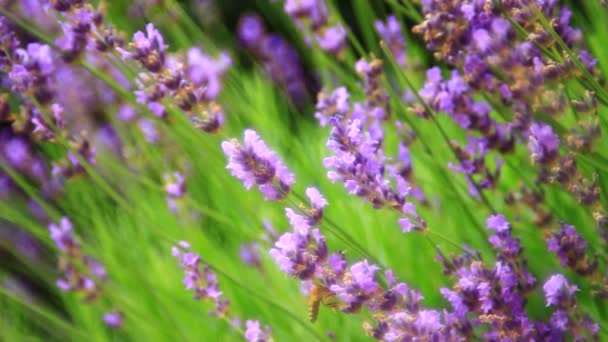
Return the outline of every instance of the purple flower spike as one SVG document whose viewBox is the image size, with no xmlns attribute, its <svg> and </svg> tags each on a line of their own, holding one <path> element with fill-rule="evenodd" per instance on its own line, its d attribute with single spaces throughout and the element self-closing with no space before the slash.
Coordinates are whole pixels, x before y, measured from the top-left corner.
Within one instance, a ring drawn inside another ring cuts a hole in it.
<svg viewBox="0 0 608 342">
<path fill-rule="evenodd" d="M 274 201 L 283 199 L 289 193 L 291 185 L 295 182 L 294 176 L 287 168 L 274 152 L 268 148 L 255 131 L 249 129 L 244 132 L 243 144 L 236 140 L 224 141 L 222 144 L 223 151 L 228 156 L 229 160 L 227 167 L 235 177 L 242 181 L 246 189 L 249 189 L 255 185 L 257 185 L 259 189 L 267 200 Z"/>
</svg>

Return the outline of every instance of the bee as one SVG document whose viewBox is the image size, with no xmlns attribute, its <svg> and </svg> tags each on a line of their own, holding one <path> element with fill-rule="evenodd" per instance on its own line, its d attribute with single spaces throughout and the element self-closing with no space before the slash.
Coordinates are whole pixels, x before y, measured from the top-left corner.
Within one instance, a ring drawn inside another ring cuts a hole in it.
<svg viewBox="0 0 608 342">
<path fill-rule="evenodd" d="M 340 304 L 335 300 L 335 296 L 326 286 L 318 284 L 313 284 L 308 299 L 308 317 L 310 321 L 314 323 L 318 317 L 320 306 L 322 304 L 327 306 L 335 310 L 339 308 Z"/>
</svg>

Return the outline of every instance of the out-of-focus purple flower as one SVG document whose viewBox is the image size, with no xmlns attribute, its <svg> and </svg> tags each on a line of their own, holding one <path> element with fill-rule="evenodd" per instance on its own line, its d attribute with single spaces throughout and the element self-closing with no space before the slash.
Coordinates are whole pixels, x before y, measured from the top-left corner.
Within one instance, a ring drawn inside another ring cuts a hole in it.
<svg viewBox="0 0 608 342">
<path fill-rule="evenodd" d="M 177 212 L 178 208 L 178 200 L 184 196 L 186 191 L 185 179 L 182 174 L 176 171 L 175 173 L 169 174 L 164 174 L 165 187 L 164 185 L 166 196 L 167 204 L 171 211 Z"/>
<path fill-rule="evenodd" d="M 311 31 L 321 48 L 321 49 L 336 56 L 340 55 L 346 45 L 346 29 L 340 24 L 330 25 L 329 21 L 327 5 L 324 0 L 289 0 L 285 2 L 284 9 L 287 14 L 295 21 L 296 27 L 302 31 L 305 35 L 306 42 L 310 44 L 313 40 L 310 36 Z"/>
<path fill-rule="evenodd" d="M 222 53 L 215 59 L 208 55 L 204 54 L 200 48 L 194 47 L 189 50 L 187 54 L 187 67 L 186 69 L 190 79 L 196 86 L 205 86 L 205 97 L 212 100 L 217 98 L 221 90 L 222 85 L 221 80 L 223 76 L 232 64 L 232 60 L 228 53 L 224 52 Z"/>
<path fill-rule="evenodd" d="M 222 297 L 223 292 L 220 291 L 217 276 L 208 265 L 204 263 L 199 255 L 191 251 L 189 243 L 182 241 L 177 245 L 172 248 L 172 254 L 179 260 L 184 273 L 183 282 L 187 290 L 193 290 L 195 293 L 194 299 L 198 300 L 202 298 L 209 299 L 215 303 L 215 310 L 210 312 L 210 315 L 221 317 L 225 316 L 228 311 L 229 305 L 229 301 Z"/>
<path fill-rule="evenodd" d="M 293 175 L 273 151 L 269 149 L 256 132 L 248 128 L 244 133 L 243 145 L 235 139 L 222 142 L 222 148 L 229 160 L 227 167 L 235 177 L 243 181 L 245 188 L 249 189 L 255 185 L 257 185 L 259 189 L 267 200 L 273 201 L 282 199 L 289 193 L 291 185 L 295 182 Z"/>
<path fill-rule="evenodd" d="M 183 196 L 185 192 L 185 180 L 183 176 L 179 172 L 175 172 L 171 175 L 167 174 L 165 176 L 165 191 L 167 195 L 175 198 L 178 198 Z"/>
<path fill-rule="evenodd" d="M 145 139 L 150 143 L 155 144 L 160 141 L 160 134 L 155 125 L 153 121 L 148 119 L 142 118 L 137 123 L 139 128 L 143 134 Z"/>
<path fill-rule="evenodd" d="M 339 55 L 346 45 L 346 39 L 347 35 L 344 27 L 340 25 L 335 26 L 326 28 L 322 33 L 316 35 L 317 42 L 322 49 L 334 55 Z"/>
<path fill-rule="evenodd" d="M 60 224 L 52 223 L 49 225 L 49 229 L 51 236 L 51 238 L 59 249 L 64 252 L 68 252 L 72 248 L 79 248 L 79 244 L 75 241 L 72 230 L 72 225 L 70 221 L 67 217 L 62 217 L 59 223 Z"/>
<path fill-rule="evenodd" d="M 328 124 L 331 118 L 337 115 L 342 115 L 346 113 L 350 110 L 350 105 L 349 101 L 350 95 L 348 91 L 345 87 L 336 88 L 330 95 L 322 91 L 318 94 L 315 117 L 319 120 L 319 124 L 324 127 Z"/>
<path fill-rule="evenodd" d="M 129 122 L 134 120 L 137 116 L 137 112 L 135 110 L 132 106 L 127 104 L 123 104 L 118 110 L 117 112 L 117 116 L 120 120 Z"/>
<path fill-rule="evenodd" d="M 262 266 L 261 259 L 259 253 L 259 247 L 258 243 L 255 242 L 242 245 L 239 251 L 240 257 L 243 262 L 247 265 L 252 266 L 259 268 Z"/>
<path fill-rule="evenodd" d="M 244 46 L 255 58 L 261 62 L 263 68 L 280 88 L 285 90 L 292 100 L 298 105 L 303 104 L 309 97 L 309 88 L 313 83 L 308 78 L 302 65 L 298 52 L 288 41 L 278 34 L 269 32 L 266 32 L 262 18 L 256 15 L 244 15 L 239 22 L 239 37 Z"/>
<path fill-rule="evenodd" d="M 93 28 L 97 25 L 93 22 L 100 17 L 100 13 L 94 10 L 92 6 L 83 6 L 62 14 L 66 20 L 60 23 L 63 33 L 56 41 L 56 44 L 62 51 L 64 59 L 69 62 L 73 60 L 86 50 L 93 50 L 95 46 L 92 34 Z"/>
<path fill-rule="evenodd" d="M 32 152 L 30 146 L 24 137 L 15 137 L 7 141 L 3 147 L 3 154 L 7 161 L 12 167 L 16 169 L 20 169 L 26 166 L 31 157 Z"/>
<path fill-rule="evenodd" d="M 261 17 L 257 15 L 245 15 L 240 18 L 238 28 L 238 34 L 241 41 L 246 48 L 250 49 L 255 48 L 259 45 L 265 34 L 265 28 Z"/>
<path fill-rule="evenodd" d="M 79 292 L 89 301 L 95 298 L 101 293 L 100 282 L 105 281 L 107 277 L 107 273 L 105 267 L 98 261 L 89 255 L 83 254 L 80 244 L 76 240 L 72 228 L 72 224 L 67 217 L 63 217 L 59 223 L 50 223 L 49 229 L 51 236 L 61 253 L 59 257 L 59 267 L 64 276 L 57 280 L 56 284 L 62 291 Z"/>
<path fill-rule="evenodd" d="M 304 16 L 313 16 L 315 11 L 317 11 L 320 6 L 324 6 L 323 0 L 286 0 L 285 2 L 284 9 L 287 14 L 291 16 L 297 17 Z"/>
<path fill-rule="evenodd" d="M 382 40 L 386 43 L 398 64 L 405 65 L 407 60 L 405 40 L 402 32 L 400 23 L 394 15 L 387 16 L 386 23 L 378 19 L 375 23 L 375 27 Z"/>
<path fill-rule="evenodd" d="M 215 305 L 215 310 L 209 312 L 210 315 L 219 318 L 228 318 L 229 306 L 230 303 L 228 299 L 224 298 L 223 293 L 220 289 L 216 273 L 212 271 L 210 265 L 206 264 L 199 255 L 191 251 L 190 243 L 181 240 L 176 246 L 172 247 L 172 253 L 179 261 L 184 273 L 184 277 L 183 282 L 186 288 L 195 292 L 194 300 L 204 299 L 212 301 Z M 246 329 L 245 336 L 248 341 L 257 341 L 262 342 L 271 340 L 270 333 L 270 328 L 266 327 L 262 330 L 258 321 L 250 320 L 246 322 Z M 240 330 L 241 320 L 237 317 L 232 317 L 229 321 L 232 327 Z"/>
<path fill-rule="evenodd" d="M 260 321 L 251 320 L 247 320 L 246 323 L 245 337 L 247 341 L 252 342 L 266 342 L 271 340 L 271 332 L 270 327 L 267 326 L 263 329 L 261 329 Z"/>
<path fill-rule="evenodd" d="M 104 315 L 103 320 L 106 325 L 107 326 L 112 329 L 117 329 L 122 327 L 124 318 L 122 312 L 118 311 L 112 311 L 105 314 Z"/>
</svg>

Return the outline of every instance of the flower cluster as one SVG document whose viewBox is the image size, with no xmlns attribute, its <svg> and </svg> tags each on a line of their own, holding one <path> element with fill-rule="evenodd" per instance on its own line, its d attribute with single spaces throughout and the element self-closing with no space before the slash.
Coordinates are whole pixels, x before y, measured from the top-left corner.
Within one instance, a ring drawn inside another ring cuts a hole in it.
<svg viewBox="0 0 608 342">
<path fill-rule="evenodd" d="M 371 129 L 367 132 L 360 118 L 354 118 L 342 120 L 336 118 L 331 121 L 333 126 L 327 146 L 335 154 L 325 158 L 323 162 L 328 171 L 327 176 L 332 182 L 342 182 L 349 193 L 360 197 L 371 203 L 376 208 L 390 208 L 398 211 L 405 216 L 400 219 L 400 224 L 404 232 L 415 230 L 422 230 L 426 228 L 426 223 L 417 215 L 415 204 L 409 200 L 412 187 L 408 181 L 394 168 L 388 166 L 386 157 L 381 148 L 381 131 L 375 138 L 372 134 L 380 131 Z"/>
<path fill-rule="evenodd" d="M 554 2 L 520 1 L 470 1 L 432 0 L 424 3 L 423 11 L 426 16 L 423 22 L 414 28 L 414 32 L 421 35 L 429 48 L 440 59 L 461 70 L 462 78 L 444 91 L 436 85 L 440 74 L 438 69 L 427 75 L 428 81 L 420 95 L 435 108 L 448 113 L 453 112 L 458 123 L 465 129 L 479 130 L 487 138 L 488 132 L 494 132 L 498 137 L 502 136 L 508 151 L 512 149 L 514 135 L 527 140 L 532 159 L 539 167 L 538 180 L 543 183 L 559 184 L 565 186 L 580 203 L 593 208 L 593 217 L 602 233 L 606 228 L 607 216 L 604 209 L 597 205 L 599 190 L 595 179 L 584 175 L 577 166 L 574 153 L 560 153 L 560 139 L 551 126 L 538 120 L 539 116 L 555 118 L 570 109 L 587 113 L 587 117 L 578 121 L 580 127 L 567 135 L 567 146 L 576 151 L 591 151 L 599 133 L 597 123 L 588 115 L 595 112 L 596 103 L 590 90 L 595 90 L 594 86 L 588 84 L 580 99 L 566 100 L 564 88 L 568 81 L 574 78 L 586 78 L 586 83 L 597 74 L 595 67 L 597 61 L 583 48 L 580 32 L 569 25 L 572 13 L 566 6 L 560 7 Z M 463 111 L 459 101 L 454 101 L 453 93 L 464 93 L 469 98 L 478 95 L 491 99 L 493 109 L 502 113 L 509 121 L 503 128 L 495 127 L 488 115 L 491 110 L 487 105 L 480 106 L 482 116 L 472 107 Z M 546 53 L 547 49 L 553 49 L 562 56 L 558 59 Z M 580 57 L 572 57 L 570 51 L 575 51 Z M 490 146 L 497 140 L 490 139 Z M 470 113 L 475 113 L 472 121 Z"/>
<path fill-rule="evenodd" d="M 220 79 L 231 63 L 231 59 L 227 54 L 223 54 L 216 60 L 202 53 L 200 49 L 195 47 L 189 50 L 186 56 L 167 56 L 167 48 L 162 35 L 150 22 L 146 27 L 146 32 L 139 31 L 135 33 L 127 48 L 116 48 L 123 58 L 137 61 L 148 73 L 142 72 L 136 80 L 138 88 L 135 92 L 137 102 L 147 106 L 150 112 L 161 118 L 167 118 L 168 112 L 163 101 L 169 99 L 188 114 L 195 127 L 211 133 L 217 132 L 224 123 L 223 109 L 213 101 L 219 94 L 221 84 Z"/>
<path fill-rule="evenodd" d="M 266 145 L 255 131 L 249 129 L 244 132 L 244 136 L 242 145 L 237 139 L 222 142 L 222 148 L 229 160 L 227 167 L 231 172 L 233 176 L 241 180 L 244 184 L 245 188 L 249 189 L 255 185 L 257 185 L 259 189 L 267 200 L 274 201 L 282 199 L 289 193 L 291 186 L 295 181 L 294 176 L 287 168 L 275 153 L 271 150 Z"/>
<path fill-rule="evenodd" d="M 308 188 L 306 193 L 310 201 L 310 207 L 302 206 L 299 214 L 289 207 L 285 211 L 293 230 L 280 236 L 270 251 L 270 255 L 284 272 L 301 280 L 307 293 L 321 304 L 328 305 L 345 313 L 356 314 L 364 308 L 375 313 L 376 321 L 374 325 L 367 323 L 365 327 L 370 335 L 380 340 L 397 341 L 424 335 L 439 338 L 456 338 L 456 331 L 444 326 L 442 315 L 439 311 L 425 310 L 420 307 L 421 294 L 403 283 L 397 283 L 390 269 L 384 273 L 388 284 L 384 287 L 379 280 L 380 267 L 370 263 L 367 259 L 349 265 L 342 252 L 329 254 L 324 235 L 314 226 L 319 225 L 322 217 L 318 215 L 328 203 L 316 188 Z M 316 313 L 311 312 L 311 319 L 315 319 Z M 336 299 L 339 303 L 331 303 L 332 299 Z"/>
<path fill-rule="evenodd" d="M 454 321 L 453 324 L 466 336 L 472 336 L 474 329 L 482 325 L 488 325 L 489 331 L 483 336 L 489 340 L 495 340 L 506 334 L 518 339 L 534 339 L 538 332 L 535 328 L 535 323 L 528 317 L 524 308 L 525 302 L 525 289 L 529 289 L 535 285 L 535 278 L 527 275 L 525 268 L 519 268 L 517 263 L 521 250 L 518 241 L 511 239 L 509 223 L 501 215 L 488 218 L 487 224 L 496 234 L 489 238 L 493 245 L 503 256 L 492 268 L 486 267 L 482 261 L 475 259 L 468 255 L 452 261 L 452 271 L 457 278 L 457 282 L 453 289 L 442 288 L 441 293 L 450 303 L 453 309 L 450 315 Z"/>
<path fill-rule="evenodd" d="M 448 261 L 442 258 L 448 274 L 454 275 L 458 280 L 452 289 L 444 288 L 440 291 L 454 309 L 448 315 L 450 324 L 464 336 L 470 337 L 475 336 L 475 330 L 482 326 L 488 327 L 483 339 L 495 341 L 507 336 L 516 340 L 561 340 L 567 337 L 582 340 L 591 336 L 597 337 L 597 325 L 588 318 L 577 312 L 574 296 L 576 287 L 560 281 L 564 277 L 560 275 L 550 278 L 543 286 L 547 299 L 547 304 L 559 306 L 559 310 L 554 313 L 549 322 L 535 321 L 529 317 L 525 309 L 528 294 L 536 287 L 536 278 L 527 270 L 526 261 L 522 256 L 523 250 L 518 239 L 513 238 L 510 224 L 503 215 L 495 215 L 488 218 L 487 227 L 495 233 L 488 239 L 497 252 L 498 259 L 493 267 L 488 267 L 480 260 L 469 255 Z M 567 326 L 568 317 L 572 317 L 571 326 Z"/>
</svg>

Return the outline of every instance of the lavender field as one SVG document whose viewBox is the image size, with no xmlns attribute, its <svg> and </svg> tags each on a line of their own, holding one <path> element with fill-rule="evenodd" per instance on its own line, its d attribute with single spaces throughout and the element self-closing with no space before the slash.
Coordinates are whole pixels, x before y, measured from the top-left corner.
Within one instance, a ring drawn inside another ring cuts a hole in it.
<svg viewBox="0 0 608 342">
<path fill-rule="evenodd" d="M 566 1 L 550 0 L 191 0 L 0 0 L 0 341 L 506 341 L 608 341 L 608 138 L 608 3 L 603 0 Z"/>
</svg>

